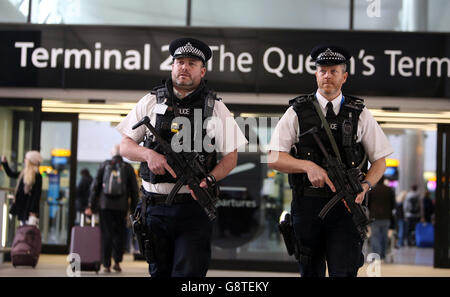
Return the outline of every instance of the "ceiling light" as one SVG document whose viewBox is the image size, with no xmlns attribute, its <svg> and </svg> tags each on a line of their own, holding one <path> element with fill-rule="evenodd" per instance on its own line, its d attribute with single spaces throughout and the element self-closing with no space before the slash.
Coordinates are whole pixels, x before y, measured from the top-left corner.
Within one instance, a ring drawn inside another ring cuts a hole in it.
<svg viewBox="0 0 450 297">
<path fill-rule="evenodd" d="M 381 128 L 386 129 L 415 129 L 427 131 L 436 131 L 437 129 L 436 125 L 432 124 L 425 125 L 423 124 L 412 124 L 394 123 L 384 123 L 380 124 Z"/>
<path fill-rule="evenodd" d="M 79 119 L 82 120 L 89 120 L 105 122 L 120 122 L 126 117 L 122 116 L 114 115 L 109 115 L 91 114 L 79 114 Z"/>
</svg>

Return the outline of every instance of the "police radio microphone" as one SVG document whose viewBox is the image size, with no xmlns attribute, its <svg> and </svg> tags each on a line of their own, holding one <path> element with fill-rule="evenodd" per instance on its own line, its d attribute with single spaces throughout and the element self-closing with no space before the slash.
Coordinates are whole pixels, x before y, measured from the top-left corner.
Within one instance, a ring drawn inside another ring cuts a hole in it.
<svg viewBox="0 0 450 297">
<path fill-rule="evenodd" d="M 344 120 L 344 121 L 342 125 L 342 144 L 344 147 L 348 147 L 352 145 L 353 130 L 353 126 L 351 122 L 348 120 Z"/>
<path fill-rule="evenodd" d="M 133 126 L 132 127 L 133 130 L 139 127 L 144 124 L 150 123 L 150 120 L 148 116 L 144 116 L 140 121 Z"/>
</svg>

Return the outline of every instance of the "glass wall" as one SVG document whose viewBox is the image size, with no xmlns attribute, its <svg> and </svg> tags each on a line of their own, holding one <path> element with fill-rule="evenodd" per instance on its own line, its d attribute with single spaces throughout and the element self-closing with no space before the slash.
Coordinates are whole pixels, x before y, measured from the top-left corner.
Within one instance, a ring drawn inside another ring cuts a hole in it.
<svg viewBox="0 0 450 297">
<path fill-rule="evenodd" d="M 29 8 L 29 0 L 0 0 L 0 22 L 5 23 L 26 23 L 28 18 Z"/>
<path fill-rule="evenodd" d="M 403 31 L 401 22 L 403 14 L 402 15 L 403 2 L 402 0 L 380 1 L 355 0 L 354 9 L 354 29 L 359 30 L 384 30 Z"/>
<path fill-rule="evenodd" d="M 167 26 L 182 26 L 186 25 L 186 10 L 187 4 L 186 0 L 173 0 L 169 1 L 159 0 L 146 1 L 132 0 L 127 1 L 113 0 L 98 0 L 94 1 L 84 0 L 73 0 L 69 1 L 53 0 L 43 0 L 39 1 L 33 1 L 31 20 L 32 23 L 48 24 L 101 24 L 112 25 Z"/>
<path fill-rule="evenodd" d="M 450 20 L 448 17 L 450 10 L 450 2 L 447 0 L 435 0 L 431 1 L 428 1 L 428 26 L 427 31 L 450 32 Z"/>
<path fill-rule="evenodd" d="M 220 1 L 193 0 L 192 5 L 192 26 L 223 27 L 248 27 L 271 28 L 300 28 L 311 29 L 315 28 L 330 29 L 348 29 L 350 16 L 349 5 L 349 1 L 331 0 L 310 1 L 306 0 L 280 0 L 275 2 L 271 0 L 250 0 L 242 1 L 238 0 Z"/>
<path fill-rule="evenodd" d="M 189 13 L 188 0 L 131 0 L 126 2 L 118 0 L 99 0 L 95 1 L 81 0 L 42 0 L 38 1 L 24 0 L 1 0 L 0 5 L 0 22 L 9 23 L 26 23 L 29 16 L 30 23 L 47 24 L 76 24 L 158 26 L 186 26 L 189 22 L 191 26 L 210 27 L 240 27 L 275 28 L 317 29 L 411 31 L 450 32 L 450 20 L 446 17 L 450 11 L 450 2 L 443 0 L 352 0 L 345 1 L 337 0 L 280 0 L 276 2 L 269 0 L 236 0 L 224 1 L 192 0 Z M 353 3 L 353 25 L 350 20 L 352 12 L 351 3 Z M 32 3 L 30 18 L 29 15 L 29 3 Z"/>
<path fill-rule="evenodd" d="M 446 32 L 450 32 L 450 20 L 446 17 L 450 11 L 450 2 L 445 0 L 435 0 L 431 1 L 423 0 L 393 0 L 389 1 L 381 0 L 355 0 L 354 29 L 360 30 L 415 31 Z"/>
</svg>

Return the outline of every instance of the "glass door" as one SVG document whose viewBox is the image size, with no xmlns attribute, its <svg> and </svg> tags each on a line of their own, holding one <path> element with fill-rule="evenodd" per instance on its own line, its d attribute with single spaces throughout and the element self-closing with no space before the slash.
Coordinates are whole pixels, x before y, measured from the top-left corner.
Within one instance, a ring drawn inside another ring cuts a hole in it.
<svg viewBox="0 0 450 297">
<path fill-rule="evenodd" d="M 272 133 L 284 111 L 282 107 L 264 107 L 256 111 L 254 107 L 240 106 L 229 106 L 235 117 L 240 128 L 249 142 L 244 151 L 239 151 L 237 166 L 220 183 L 220 197 L 218 205 L 218 215 L 214 225 L 212 241 L 212 266 L 218 269 L 228 268 L 237 269 L 277 269 L 282 266 L 284 271 L 298 271 L 297 264 L 287 255 L 285 246 L 278 230 L 279 219 L 284 210 L 290 211 L 291 195 L 287 174 L 271 170 L 267 165 L 267 150 Z"/>
<path fill-rule="evenodd" d="M 69 236 L 74 216 L 73 203 L 75 195 L 75 186 L 76 174 L 78 114 L 43 113 L 41 125 L 41 154 L 43 158 L 42 170 L 43 185 L 40 212 L 41 212 L 40 226 L 42 235 L 43 251 L 50 253 L 64 253 L 68 251 Z"/>
</svg>

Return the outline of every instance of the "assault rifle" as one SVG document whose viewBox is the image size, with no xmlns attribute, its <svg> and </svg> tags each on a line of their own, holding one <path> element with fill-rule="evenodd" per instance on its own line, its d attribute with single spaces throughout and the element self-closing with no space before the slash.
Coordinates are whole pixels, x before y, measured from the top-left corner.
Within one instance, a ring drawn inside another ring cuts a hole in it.
<svg viewBox="0 0 450 297">
<path fill-rule="evenodd" d="M 197 198 L 197 202 L 203 207 L 210 220 L 213 221 L 216 217 L 216 204 L 218 201 L 218 188 L 216 185 L 212 185 L 208 178 L 206 178 L 208 173 L 205 171 L 200 159 L 200 154 L 195 152 L 183 153 L 175 153 L 169 143 L 161 137 L 152 125 L 148 116 L 146 116 L 131 128 L 135 129 L 144 124 L 150 130 L 165 156 L 169 165 L 174 171 L 178 179 L 166 200 L 166 205 L 171 205 L 175 196 L 183 185 L 183 184 L 187 184 L 194 193 Z M 200 184 L 203 179 L 206 179 L 208 187 L 206 188 L 201 188 Z"/>
<path fill-rule="evenodd" d="M 355 202 L 356 196 L 363 191 L 361 184 L 363 178 L 363 174 L 359 168 L 354 168 L 346 169 L 346 166 L 338 159 L 329 155 L 326 150 L 321 140 L 317 135 L 318 127 L 314 127 L 309 130 L 301 134 L 300 137 L 307 134 L 311 134 L 318 145 L 324 156 L 328 165 L 327 172 L 329 177 L 336 189 L 336 193 L 328 203 L 323 208 L 319 214 L 319 217 L 323 220 L 332 207 L 341 200 L 345 203 L 352 215 L 352 219 L 362 240 L 367 239 L 368 225 L 370 222 L 367 206 Z"/>
</svg>

